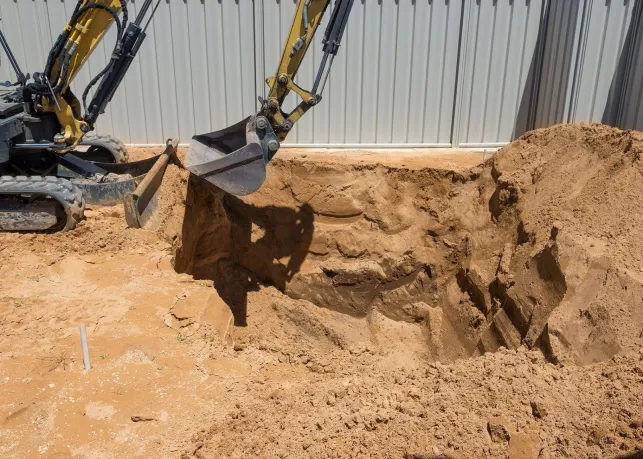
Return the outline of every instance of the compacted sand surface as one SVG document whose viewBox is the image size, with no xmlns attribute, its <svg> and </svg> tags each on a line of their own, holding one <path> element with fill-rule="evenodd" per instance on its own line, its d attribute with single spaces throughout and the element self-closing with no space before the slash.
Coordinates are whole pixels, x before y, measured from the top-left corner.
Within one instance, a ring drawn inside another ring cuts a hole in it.
<svg viewBox="0 0 643 459">
<path fill-rule="evenodd" d="M 484 162 L 481 154 L 443 155 L 282 151 L 271 165 L 262 191 L 243 199 L 224 195 L 171 164 L 158 197 L 159 211 L 146 231 L 127 229 L 120 207 L 91 209 L 75 231 L 57 234 L 2 234 L 0 242 L 0 456 L 9 458 L 254 457 L 296 457 L 467 458 L 642 457 L 643 439 L 643 134 L 594 125 L 554 127 L 529 133 Z M 93 369 L 83 371 L 78 324 L 86 323 Z"/>
</svg>

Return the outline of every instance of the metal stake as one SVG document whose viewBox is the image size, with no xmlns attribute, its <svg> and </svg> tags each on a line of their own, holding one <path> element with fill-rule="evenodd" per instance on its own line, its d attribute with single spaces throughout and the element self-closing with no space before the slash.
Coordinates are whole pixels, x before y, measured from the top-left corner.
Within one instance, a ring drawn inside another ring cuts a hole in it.
<svg viewBox="0 0 643 459">
<path fill-rule="evenodd" d="M 91 368 L 88 347 L 86 331 L 86 327 L 84 323 L 79 325 L 80 332 L 81 344 L 82 348 L 83 358 L 85 370 L 90 370 Z"/>
</svg>

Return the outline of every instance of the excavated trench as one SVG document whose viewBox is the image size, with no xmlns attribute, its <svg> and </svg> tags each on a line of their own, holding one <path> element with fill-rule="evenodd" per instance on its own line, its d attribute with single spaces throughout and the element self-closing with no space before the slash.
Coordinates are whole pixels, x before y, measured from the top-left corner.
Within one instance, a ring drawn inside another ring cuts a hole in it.
<svg viewBox="0 0 643 459">
<path fill-rule="evenodd" d="M 431 358 L 446 361 L 522 345 L 541 349 L 551 361 L 570 359 L 582 364 L 611 357 L 642 332 L 640 299 L 643 295 L 641 278 L 623 270 L 623 261 L 614 250 L 594 250 L 602 235 L 588 230 L 611 228 L 625 217 L 614 214 L 614 206 L 636 206 L 618 195 L 618 186 L 642 187 L 634 181 L 641 168 L 640 153 L 632 152 L 632 138 L 617 130 L 576 128 L 540 131 L 516 142 L 482 165 L 480 155 L 434 157 L 358 155 L 284 154 L 272 162 L 266 184 L 258 193 L 242 199 L 216 192 L 199 179 L 189 178 L 181 235 L 175 244 L 175 270 L 213 281 L 218 292 L 234 312 L 236 325 L 244 325 L 249 292 L 270 284 L 289 297 L 365 320 L 375 315 L 421 328 L 422 344 Z M 563 180 L 571 169 L 591 175 L 578 184 Z M 620 308 L 637 323 L 630 324 L 611 309 L 616 294 Z M 614 190 L 613 202 L 596 201 L 602 188 Z M 594 209 L 581 215 L 575 210 L 581 203 Z M 635 242 L 631 235 L 624 235 L 623 246 Z"/>
</svg>

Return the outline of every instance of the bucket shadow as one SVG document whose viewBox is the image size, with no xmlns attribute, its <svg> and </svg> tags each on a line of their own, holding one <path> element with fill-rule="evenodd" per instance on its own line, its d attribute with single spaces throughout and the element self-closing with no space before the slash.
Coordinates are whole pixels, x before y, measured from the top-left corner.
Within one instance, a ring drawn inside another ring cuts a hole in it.
<svg viewBox="0 0 643 459">
<path fill-rule="evenodd" d="M 257 290 L 260 282 L 272 285 L 284 291 L 288 283 L 299 271 L 308 253 L 314 230 L 314 214 L 311 207 L 305 204 L 298 208 L 271 206 L 255 206 L 228 194 L 223 202 L 230 222 L 231 247 L 230 256 L 219 261 L 219 276 L 214 279 L 215 287 L 221 297 L 230 307 L 234 315 L 236 326 L 246 326 L 248 292 Z"/>
<path fill-rule="evenodd" d="M 197 177 L 191 176 L 189 180 L 180 246 L 176 250 L 174 262 L 176 271 L 192 274 L 195 278 L 213 280 L 217 292 L 230 308 L 234 316 L 234 326 L 247 326 L 248 293 L 259 289 L 261 283 L 273 285 L 283 291 L 300 269 L 308 253 L 314 230 L 314 212 L 307 203 L 298 208 L 269 205 L 265 206 L 251 204 L 234 196 L 226 194 Z"/>
</svg>

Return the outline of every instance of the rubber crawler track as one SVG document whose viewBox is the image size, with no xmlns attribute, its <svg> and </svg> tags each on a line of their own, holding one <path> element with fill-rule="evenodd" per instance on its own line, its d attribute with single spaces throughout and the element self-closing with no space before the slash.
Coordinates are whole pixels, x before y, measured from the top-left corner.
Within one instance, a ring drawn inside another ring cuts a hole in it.
<svg viewBox="0 0 643 459">
<path fill-rule="evenodd" d="M 55 199 L 63 208 L 67 217 L 62 230 L 67 231 L 73 229 L 83 216 L 85 204 L 81 191 L 66 179 L 54 177 L 26 176 L 2 176 L 0 179 L 0 195 L 26 195 L 41 196 L 46 195 Z"/>
</svg>

